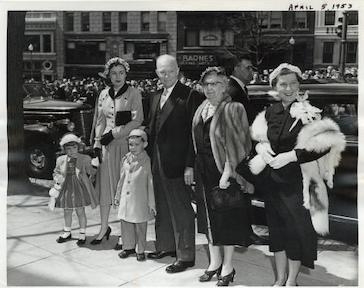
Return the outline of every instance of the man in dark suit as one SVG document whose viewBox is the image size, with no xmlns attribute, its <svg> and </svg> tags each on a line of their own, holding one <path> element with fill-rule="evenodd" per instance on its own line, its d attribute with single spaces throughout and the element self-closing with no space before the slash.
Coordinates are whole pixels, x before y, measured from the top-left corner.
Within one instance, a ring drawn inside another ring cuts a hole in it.
<svg viewBox="0 0 364 288">
<path fill-rule="evenodd" d="M 178 81 L 179 68 L 176 59 L 169 55 L 160 55 L 156 62 L 156 72 L 163 86 L 161 90 L 152 96 L 148 123 L 146 129 L 149 135 L 149 150 L 152 160 L 152 169 L 155 192 L 156 208 L 157 212 L 155 225 L 156 235 L 156 252 L 148 254 L 148 258 L 157 259 L 167 256 L 176 256 L 177 261 L 165 268 L 168 273 L 182 272 L 195 264 L 195 218 L 193 209 L 191 205 L 191 194 L 185 185 L 191 185 L 193 181 L 193 162 L 188 159 L 189 152 L 192 147 L 191 125 L 194 112 L 202 101 L 202 97 L 199 93 L 184 85 Z"/>
<path fill-rule="evenodd" d="M 233 62 L 234 66 L 232 74 L 229 81 L 228 88 L 228 92 L 232 99 L 232 100 L 240 103 L 244 105 L 247 115 L 249 125 L 251 125 L 256 116 L 258 112 L 254 106 L 250 103 L 248 95 L 248 90 L 246 86 L 253 78 L 253 72 L 254 68 L 251 60 L 249 55 L 243 54 L 238 56 L 234 57 Z M 252 228 L 250 232 L 250 237 L 254 244 L 259 245 L 268 245 L 268 240 L 259 236 L 254 233 Z M 249 198 L 247 202 L 249 206 L 248 209 L 252 224 L 252 217 L 253 211 L 252 211 L 250 195 L 248 194 L 244 194 Z"/>
</svg>

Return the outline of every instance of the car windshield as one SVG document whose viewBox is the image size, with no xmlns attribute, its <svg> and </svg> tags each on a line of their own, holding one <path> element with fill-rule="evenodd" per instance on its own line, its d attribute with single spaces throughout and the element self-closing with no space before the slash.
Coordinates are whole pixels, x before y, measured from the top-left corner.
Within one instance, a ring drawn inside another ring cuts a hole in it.
<svg viewBox="0 0 364 288">
<path fill-rule="evenodd" d="M 23 86 L 25 92 L 24 96 L 24 100 L 26 100 L 28 98 L 38 98 L 43 99 L 48 98 L 49 95 L 45 89 L 44 85 L 40 83 L 25 83 Z"/>
</svg>

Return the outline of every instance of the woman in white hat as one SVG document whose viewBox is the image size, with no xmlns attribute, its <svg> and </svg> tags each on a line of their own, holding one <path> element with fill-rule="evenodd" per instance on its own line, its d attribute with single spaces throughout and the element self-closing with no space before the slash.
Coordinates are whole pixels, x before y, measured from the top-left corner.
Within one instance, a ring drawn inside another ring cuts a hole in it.
<svg viewBox="0 0 364 288">
<path fill-rule="evenodd" d="M 58 237 L 57 242 L 62 243 L 71 239 L 71 227 L 73 210 L 75 209 L 79 220 L 80 228 L 80 234 L 76 245 L 83 245 L 86 241 L 86 229 L 87 221 L 85 211 L 85 206 L 90 206 L 95 209 L 98 201 L 92 184 L 91 177 L 95 175 L 95 171 L 91 164 L 91 156 L 80 154 L 79 149 L 81 141 L 76 135 L 70 133 L 63 136 L 60 142 L 60 145 L 66 154 L 57 158 L 56 165 L 53 176 L 56 183 L 50 191 L 51 200 L 55 204 L 55 208 L 64 208 L 64 219 L 65 221 L 64 232 Z"/>
<path fill-rule="evenodd" d="M 115 197 L 116 189 L 120 175 L 120 163 L 122 158 L 128 151 L 128 147 L 127 138 L 131 130 L 135 129 L 141 125 L 144 119 L 143 115 L 142 98 L 140 92 L 136 89 L 126 84 L 126 76 L 130 69 L 128 63 L 122 58 L 116 57 L 109 60 L 105 65 L 104 76 L 111 81 L 110 87 L 102 90 L 98 98 L 95 131 L 94 146 L 95 152 L 101 162 L 96 179 L 96 190 L 100 196 L 99 200 L 100 204 L 101 228 L 97 236 L 90 244 L 99 245 L 105 236 L 108 241 L 112 229 L 107 225 L 111 206 Z M 120 239 L 115 249 L 121 249 Z"/>
<path fill-rule="evenodd" d="M 251 160 L 249 164 L 250 168 L 257 177 L 256 185 L 262 188 L 265 202 L 265 209 L 269 233 L 269 250 L 274 253 L 277 275 L 274 286 L 297 286 L 297 278 L 301 265 L 314 269 L 314 262 L 317 258 L 317 233 L 328 234 L 328 216 L 327 212 L 328 204 L 326 187 L 324 180 L 331 186 L 334 167 L 338 165 L 341 153 L 345 146 L 345 138 L 334 121 L 326 118 L 321 120 L 320 109 L 310 105 L 307 92 L 303 95 L 299 93 L 300 83 L 302 72 L 298 67 L 284 62 L 272 71 L 268 79 L 273 89 L 272 94 L 279 102 L 274 104 L 258 115 L 251 126 L 251 133 L 252 139 L 259 142 L 255 148 L 258 155 Z M 314 182 L 316 196 L 309 198 L 309 185 Z"/>
</svg>

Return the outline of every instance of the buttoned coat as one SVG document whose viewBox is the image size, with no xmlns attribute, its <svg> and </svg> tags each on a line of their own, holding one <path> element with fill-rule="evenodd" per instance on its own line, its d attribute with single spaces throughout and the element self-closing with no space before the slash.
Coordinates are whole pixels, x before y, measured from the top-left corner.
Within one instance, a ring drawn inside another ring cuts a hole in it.
<svg viewBox="0 0 364 288">
<path fill-rule="evenodd" d="M 123 159 L 121 165 L 120 179 L 119 180 L 115 197 L 119 202 L 118 218 L 131 223 L 141 223 L 153 219 L 153 216 L 150 212 L 150 208 L 155 209 L 155 201 L 152 176 L 150 159 L 148 155 L 144 152 L 135 159 L 131 160 L 131 153 L 129 152 Z"/>
<path fill-rule="evenodd" d="M 136 88 L 128 87 L 128 89 L 121 95 L 113 99 L 110 97 L 109 92 L 110 88 L 107 88 L 101 91 L 98 101 L 96 125 L 95 126 L 95 142 L 94 147 L 101 147 L 100 141 L 102 135 L 107 133 L 111 130 L 115 140 L 125 140 L 131 130 L 139 127 L 143 121 L 144 118 L 143 113 L 142 98 L 140 92 Z M 132 117 L 131 121 L 127 125 L 115 126 L 115 116 L 118 111 L 131 111 Z"/>
<path fill-rule="evenodd" d="M 129 87 L 124 93 L 114 99 L 109 95 L 109 88 L 102 90 L 99 97 L 97 107 L 97 116 L 95 128 L 95 140 L 94 147 L 98 148 L 102 147 L 102 162 L 97 173 L 95 189 L 99 195 L 100 199 L 100 205 L 111 205 L 114 199 L 120 174 L 120 162 L 122 158 L 128 151 L 128 147 L 127 138 L 131 130 L 139 127 L 143 121 L 143 109 L 141 95 L 139 91 L 133 87 Z M 115 126 L 116 113 L 119 111 L 131 111 L 132 120 L 125 125 Z M 109 132 L 111 131 L 114 138 L 107 146 L 101 146 L 100 140 L 102 135 Z"/>
<path fill-rule="evenodd" d="M 91 162 L 91 156 L 78 153 L 77 158 L 75 170 L 77 178 L 84 184 L 91 199 L 91 207 L 94 208 L 97 206 L 98 202 L 93 185 L 89 177 L 90 176 L 95 174 L 96 170 L 92 167 Z M 59 182 L 58 179 L 61 178 L 65 179 L 67 172 L 67 162 L 69 157 L 66 155 L 62 155 L 57 158 L 53 176 L 56 182 Z"/>
</svg>

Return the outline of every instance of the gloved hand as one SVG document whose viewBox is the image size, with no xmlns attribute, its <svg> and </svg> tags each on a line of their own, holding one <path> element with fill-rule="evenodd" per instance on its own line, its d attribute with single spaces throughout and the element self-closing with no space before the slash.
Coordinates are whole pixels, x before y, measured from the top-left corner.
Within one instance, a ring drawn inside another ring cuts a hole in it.
<svg viewBox="0 0 364 288">
<path fill-rule="evenodd" d="M 114 139 L 111 129 L 109 132 L 103 135 L 102 136 L 100 142 L 102 145 L 106 146 Z"/>
<path fill-rule="evenodd" d="M 94 157 L 97 157 L 100 163 L 102 162 L 102 149 L 100 148 L 94 148 Z"/>
<path fill-rule="evenodd" d="M 230 186 L 229 177 L 228 173 L 223 173 L 219 181 L 219 187 L 222 189 L 226 189 Z"/>
<path fill-rule="evenodd" d="M 261 142 L 257 144 L 255 148 L 257 153 L 262 156 L 263 160 L 267 163 L 268 163 L 272 160 L 274 155 L 276 155 L 274 151 L 272 149 L 269 142 Z"/>
<path fill-rule="evenodd" d="M 297 161 L 297 156 L 295 151 L 293 149 L 292 151 L 281 153 L 279 154 L 271 160 L 268 164 L 274 169 L 278 169 L 285 166 L 291 162 L 293 162 Z"/>
</svg>

